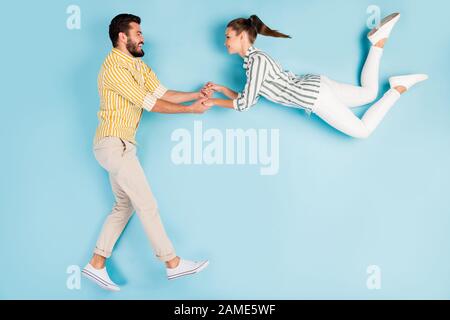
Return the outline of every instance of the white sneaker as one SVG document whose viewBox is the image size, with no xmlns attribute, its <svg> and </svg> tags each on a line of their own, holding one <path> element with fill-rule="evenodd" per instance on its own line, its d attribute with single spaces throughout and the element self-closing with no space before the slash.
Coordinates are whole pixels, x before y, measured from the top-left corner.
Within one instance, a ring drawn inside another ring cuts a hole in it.
<svg viewBox="0 0 450 320">
<path fill-rule="evenodd" d="M 372 44 L 376 44 L 378 42 L 383 39 L 388 38 L 394 26 L 398 21 L 400 18 L 400 13 L 394 13 L 382 19 L 382 20 L 379 27 L 377 28 L 372 29 L 368 34 L 368 38 Z"/>
<path fill-rule="evenodd" d="M 428 79 L 428 75 L 424 74 L 412 74 L 408 75 L 399 76 L 391 77 L 389 81 L 391 88 L 394 88 L 398 86 L 402 86 L 406 88 L 408 90 L 413 86 L 418 83 Z"/>
<path fill-rule="evenodd" d="M 104 289 L 112 291 L 120 291 L 120 287 L 116 284 L 110 279 L 105 267 L 101 269 L 96 269 L 89 263 L 83 268 L 82 273 L 85 277 L 89 279 Z"/>
<path fill-rule="evenodd" d="M 172 280 L 180 277 L 197 273 L 201 271 L 206 268 L 209 264 L 208 260 L 197 262 L 181 259 L 180 260 L 179 264 L 177 267 L 173 268 L 166 268 L 166 272 L 167 274 L 168 280 Z"/>
</svg>

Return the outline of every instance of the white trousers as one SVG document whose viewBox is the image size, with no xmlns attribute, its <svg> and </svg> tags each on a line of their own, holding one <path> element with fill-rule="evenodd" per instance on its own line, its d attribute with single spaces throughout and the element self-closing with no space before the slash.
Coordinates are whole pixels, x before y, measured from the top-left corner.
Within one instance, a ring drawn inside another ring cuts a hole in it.
<svg viewBox="0 0 450 320">
<path fill-rule="evenodd" d="M 362 106 L 367 104 L 375 100 L 378 94 L 379 86 L 379 73 L 380 61 L 384 50 L 373 45 L 370 50 L 362 71 L 361 80 L 361 86 L 356 86 L 348 84 L 337 82 L 327 77 L 322 75 L 322 83 L 320 93 L 316 102 L 314 113 L 330 125 L 344 133 L 355 138 L 367 138 L 372 133 L 395 103 L 400 98 L 400 93 L 396 90 L 392 88 L 387 91 L 384 96 L 371 106 L 360 119 L 352 112 L 350 108 Z"/>
</svg>

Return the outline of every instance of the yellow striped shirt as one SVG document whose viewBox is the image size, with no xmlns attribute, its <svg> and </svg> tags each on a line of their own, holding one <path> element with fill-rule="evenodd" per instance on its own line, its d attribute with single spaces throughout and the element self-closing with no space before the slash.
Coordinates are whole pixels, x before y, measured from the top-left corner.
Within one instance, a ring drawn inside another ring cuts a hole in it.
<svg viewBox="0 0 450 320">
<path fill-rule="evenodd" d="M 99 122 L 94 139 L 94 144 L 104 137 L 109 136 L 119 137 L 132 143 L 137 144 L 135 138 L 137 129 L 144 110 L 150 111 L 153 107 L 157 100 L 163 96 L 167 90 L 159 81 L 155 73 L 139 58 L 134 58 L 129 56 L 114 47 L 105 60 L 101 68 L 98 78 L 98 88 L 100 99 L 100 111 L 97 113 Z"/>
</svg>

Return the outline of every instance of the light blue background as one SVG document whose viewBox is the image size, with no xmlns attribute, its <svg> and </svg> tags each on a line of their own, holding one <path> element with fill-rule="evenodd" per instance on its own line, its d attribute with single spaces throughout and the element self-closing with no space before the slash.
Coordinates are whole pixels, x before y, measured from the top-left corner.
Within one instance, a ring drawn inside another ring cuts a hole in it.
<svg viewBox="0 0 450 320">
<path fill-rule="evenodd" d="M 2 92 L 0 222 L 0 298 L 121 299 L 446 299 L 450 298 L 450 107 L 449 102 L 450 6 L 446 0 L 352 1 L 80 1 L 16 1 L 2 4 L 1 88 Z M 171 89 L 196 90 L 209 79 L 240 90 L 245 80 L 240 57 L 227 55 L 223 42 L 224 25 L 233 18 L 257 13 L 268 25 L 294 36 L 292 40 L 259 37 L 257 44 L 294 73 L 318 72 L 340 81 L 356 83 L 368 49 L 366 8 L 372 4 L 380 6 L 383 16 L 399 10 L 403 15 L 387 45 L 381 66 L 382 95 L 390 75 L 421 72 L 430 74 L 430 79 L 403 96 L 369 140 L 353 140 L 326 125 L 315 116 L 308 118 L 303 112 L 274 105 L 263 99 L 247 114 L 216 108 L 204 116 L 144 114 L 137 137 L 140 147 L 138 154 L 158 200 L 165 226 L 180 255 L 189 258 L 210 258 L 210 267 L 195 277 L 167 282 L 162 264 L 155 259 L 137 216 L 133 217 L 109 262 L 112 278 L 122 285 L 121 293 L 104 292 L 83 278 L 81 290 L 68 290 L 66 268 L 71 265 L 84 265 L 89 259 L 101 226 L 114 201 L 106 173 L 96 162 L 91 151 L 99 104 L 96 80 L 101 63 L 111 48 L 107 28 L 112 17 L 124 11 L 140 15 L 146 40 L 144 61 L 154 68 L 162 82 Z M 277 176 L 260 176 L 257 166 L 175 166 L 171 161 L 171 133 L 178 128 L 192 129 L 195 120 L 202 120 L 205 128 L 280 129 L 280 170 Z M 82 30 L 66 29 L 66 8 L 73 3 L 81 7 Z M 367 266 L 378 265 L 382 273 L 382 290 L 367 290 Z"/>
</svg>

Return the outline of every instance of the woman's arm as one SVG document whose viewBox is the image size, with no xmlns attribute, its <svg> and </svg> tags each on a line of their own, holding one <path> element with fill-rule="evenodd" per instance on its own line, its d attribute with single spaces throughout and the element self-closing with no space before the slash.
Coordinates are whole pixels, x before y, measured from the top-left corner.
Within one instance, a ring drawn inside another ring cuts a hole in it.
<svg viewBox="0 0 450 320">
<path fill-rule="evenodd" d="M 232 100 L 236 99 L 238 97 L 238 93 L 226 87 L 223 87 L 222 90 L 223 90 L 222 93 L 227 97 Z"/>
<path fill-rule="evenodd" d="M 212 99 L 211 103 L 226 108 L 233 108 L 238 111 L 245 111 L 257 103 L 260 95 L 260 90 L 264 81 L 268 73 L 267 63 L 268 63 L 266 58 L 261 56 L 253 56 L 248 63 L 250 66 L 247 75 L 247 81 L 244 89 L 242 93 L 237 93 L 230 89 L 210 82 L 206 84 L 204 88 L 223 93 L 225 95 L 232 100 Z"/>
<path fill-rule="evenodd" d="M 233 100 L 223 99 L 211 98 L 204 102 L 204 105 L 209 106 L 207 107 L 217 106 L 225 108 L 234 109 Z"/>
<path fill-rule="evenodd" d="M 238 97 L 238 93 L 225 86 L 223 86 L 210 82 L 209 82 L 205 85 L 204 89 L 208 90 L 212 90 L 216 92 L 222 93 L 224 95 L 228 98 L 232 100 L 236 99 Z"/>
</svg>

